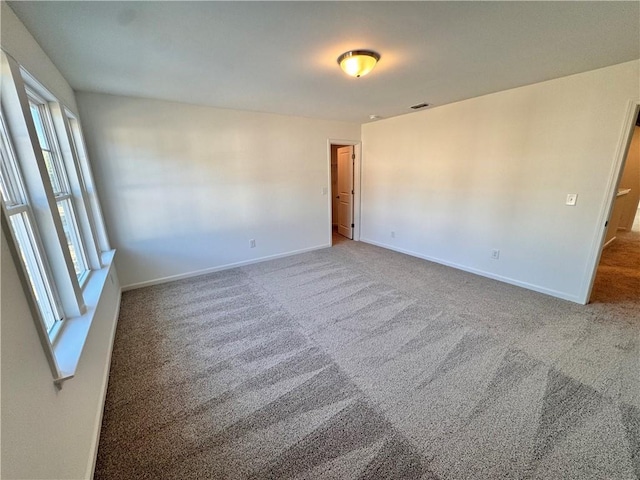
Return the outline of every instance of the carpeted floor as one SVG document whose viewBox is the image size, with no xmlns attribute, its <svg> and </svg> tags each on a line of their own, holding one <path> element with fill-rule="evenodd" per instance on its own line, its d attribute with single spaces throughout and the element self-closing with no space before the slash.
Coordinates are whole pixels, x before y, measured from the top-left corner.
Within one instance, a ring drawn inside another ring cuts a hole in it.
<svg viewBox="0 0 640 480">
<path fill-rule="evenodd" d="M 640 299 L 623 300 L 613 308 L 604 297 L 585 307 L 357 242 L 340 241 L 331 248 L 195 278 L 123 293 L 95 478 L 116 479 L 580 479 L 632 480 L 640 478 Z"/>
</svg>

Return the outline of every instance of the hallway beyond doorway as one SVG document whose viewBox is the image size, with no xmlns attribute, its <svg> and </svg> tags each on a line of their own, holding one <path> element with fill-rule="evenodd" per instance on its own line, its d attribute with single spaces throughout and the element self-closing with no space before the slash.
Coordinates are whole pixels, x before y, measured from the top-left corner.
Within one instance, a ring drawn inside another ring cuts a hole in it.
<svg viewBox="0 0 640 480">
<path fill-rule="evenodd" d="M 332 228 L 332 246 L 334 246 L 342 243 L 351 242 L 352 240 L 338 233 L 338 229 L 337 225 L 333 225 Z"/>
<path fill-rule="evenodd" d="M 628 232 L 618 232 L 615 242 L 604 249 L 598 266 L 590 303 L 622 304 L 637 305 L 636 313 L 640 311 L 640 232 L 630 231 Z"/>
</svg>

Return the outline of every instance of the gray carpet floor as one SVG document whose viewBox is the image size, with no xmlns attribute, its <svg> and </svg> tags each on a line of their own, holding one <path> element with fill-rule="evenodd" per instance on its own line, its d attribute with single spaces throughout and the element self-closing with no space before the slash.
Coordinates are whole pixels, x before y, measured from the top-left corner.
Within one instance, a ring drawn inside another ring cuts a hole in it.
<svg viewBox="0 0 640 480">
<path fill-rule="evenodd" d="M 613 308 L 602 302 L 581 306 L 358 242 L 339 242 L 332 248 L 124 293 L 115 343 L 95 479 L 521 479 L 640 479 L 640 304 L 633 300 Z"/>
</svg>

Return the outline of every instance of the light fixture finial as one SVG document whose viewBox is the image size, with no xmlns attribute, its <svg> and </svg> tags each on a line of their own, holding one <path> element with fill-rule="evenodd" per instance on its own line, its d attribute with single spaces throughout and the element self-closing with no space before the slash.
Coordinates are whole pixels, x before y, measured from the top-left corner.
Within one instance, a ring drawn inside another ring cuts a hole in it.
<svg viewBox="0 0 640 480">
<path fill-rule="evenodd" d="M 344 53 L 338 57 L 337 61 L 344 72 L 353 77 L 360 77 L 366 75 L 373 69 L 380 58 L 378 53 L 368 50 L 353 50 Z"/>
</svg>

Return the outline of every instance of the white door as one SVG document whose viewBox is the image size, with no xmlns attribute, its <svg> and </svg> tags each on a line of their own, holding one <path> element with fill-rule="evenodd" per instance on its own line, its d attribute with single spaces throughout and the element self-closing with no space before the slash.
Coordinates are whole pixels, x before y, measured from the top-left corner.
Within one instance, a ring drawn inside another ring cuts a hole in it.
<svg viewBox="0 0 640 480">
<path fill-rule="evenodd" d="M 353 179 L 354 151 L 354 146 L 345 146 L 337 149 L 338 191 L 339 200 L 338 209 L 338 232 L 349 239 L 353 239 L 353 190 L 354 186 Z"/>
</svg>

